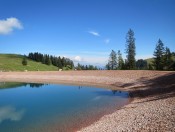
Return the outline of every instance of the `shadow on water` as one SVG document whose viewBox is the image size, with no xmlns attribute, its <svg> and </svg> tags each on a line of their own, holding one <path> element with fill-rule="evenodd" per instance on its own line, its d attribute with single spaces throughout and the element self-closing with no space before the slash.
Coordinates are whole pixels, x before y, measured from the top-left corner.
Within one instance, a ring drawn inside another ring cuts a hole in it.
<svg viewBox="0 0 175 132">
<path fill-rule="evenodd" d="M 118 90 L 106 90 L 102 91 L 95 91 L 95 95 L 96 94 L 100 96 L 115 96 L 124 97 L 128 98 L 129 96 L 129 92 L 125 92 Z M 78 86 L 78 90 L 84 89 L 83 88 L 83 86 Z"/>
<path fill-rule="evenodd" d="M 111 90 L 107 91 L 95 91 L 95 95 L 96 94 L 99 96 L 116 96 L 126 98 L 128 98 L 129 94 L 128 92 L 125 92 L 117 90 Z"/>
<path fill-rule="evenodd" d="M 136 81 L 139 82 L 140 82 L 145 85 L 141 86 L 134 86 L 135 84 L 136 83 L 131 84 L 133 83 L 126 84 L 121 87 L 131 86 L 135 87 L 134 88 L 134 90 L 130 92 L 130 96 L 133 97 L 143 98 L 152 97 L 149 101 L 157 100 L 161 99 L 172 98 L 170 97 L 175 97 L 175 73 L 173 72 L 174 73 L 169 73 L 165 75 L 152 79 L 148 80 L 147 78 L 141 78 Z"/>
</svg>

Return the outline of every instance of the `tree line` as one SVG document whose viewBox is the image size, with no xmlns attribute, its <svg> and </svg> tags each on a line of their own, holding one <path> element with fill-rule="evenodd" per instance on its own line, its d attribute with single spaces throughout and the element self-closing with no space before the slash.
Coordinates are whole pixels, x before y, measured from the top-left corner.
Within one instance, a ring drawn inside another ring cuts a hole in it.
<svg viewBox="0 0 175 132">
<path fill-rule="evenodd" d="M 165 47 L 163 42 L 159 39 L 156 45 L 156 46 L 153 56 L 154 54 L 154 60 L 152 66 L 157 70 L 175 70 L 175 61 L 173 59 L 173 55 L 175 58 L 175 53 L 170 51 L 171 50 L 167 47 Z"/>
<path fill-rule="evenodd" d="M 126 37 L 126 49 L 125 51 L 126 55 L 126 59 L 124 60 L 120 51 L 119 49 L 116 53 L 113 49 L 111 52 L 109 56 L 108 62 L 106 65 L 106 69 L 111 70 L 137 70 L 135 69 L 142 70 L 175 70 L 175 61 L 174 59 L 173 61 L 173 56 L 175 60 L 175 53 L 175 52 L 171 52 L 169 48 L 164 46 L 163 42 L 159 39 L 156 45 L 156 47 L 153 54 L 153 60 L 152 62 L 148 64 L 148 63 L 146 60 L 140 59 L 136 61 L 135 57 L 136 55 L 136 49 L 135 42 L 134 31 L 131 29 L 128 30 Z"/>
<path fill-rule="evenodd" d="M 98 66 L 88 65 L 82 65 L 78 63 L 76 67 L 74 67 L 78 70 L 100 70 L 96 67 Z"/>
<path fill-rule="evenodd" d="M 32 52 L 28 54 L 27 58 L 28 58 L 34 61 L 43 63 L 44 64 L 49 65 L 53 65 L 57 67 L 59 68 L 57 69 L 64 69 L 62 68 L 68 69 L 72 69 L 74 68 L 74 64 L 73 61 L 68 58 L 63 57 L 61 58 L 60 56 L 58 57 L 52 55 L 44 54 L 36 52 L 32 53 Z M 23 60 L 24 62 L 24 59 Z"/>
</svg>

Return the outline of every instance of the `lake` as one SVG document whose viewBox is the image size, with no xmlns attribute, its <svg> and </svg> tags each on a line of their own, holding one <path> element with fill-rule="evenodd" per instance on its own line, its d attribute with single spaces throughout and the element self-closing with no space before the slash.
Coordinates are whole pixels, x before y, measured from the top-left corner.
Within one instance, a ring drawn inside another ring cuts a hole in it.
<svg viewBox="0 0 175 132">
<path fill-rule="evenodd" d="M 59 132 L 57 131 L 65 132 L 69 132 L 77 130 L 88 125 L 97 120 L 105 114 L 109 114 L 122 106 L 128 103 L 129 101 L 128 93 L 126 92 L 111 90 L 103 88 L 98 88 L 86 86 L 82 86 L 55 84 L 46 84 L 24 83 L 10 83 L 0 82 L 0 132 Z"/>
</svg>

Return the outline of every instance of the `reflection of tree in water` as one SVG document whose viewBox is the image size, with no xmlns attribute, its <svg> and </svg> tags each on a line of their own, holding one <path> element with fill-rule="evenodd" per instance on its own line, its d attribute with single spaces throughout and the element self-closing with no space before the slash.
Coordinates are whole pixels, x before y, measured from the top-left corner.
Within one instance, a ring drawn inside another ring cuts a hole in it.
<svg viewBox="0 0 175 132">
<path fill-rule="evenodd" d="M 45 85 L 46 85 L 48 84 L 36 83 L 31 83 L 28 85 L 32 88 L 39 88 Z"/>
<path fill-rule="evenodd" d="M 39 88 L 45 85 L 49 85 L 48 84 L 38 83 L 27 83 L 13 82 L 0 82 L 0 89 L 14 88 L 17 88 L 25 86 L 26 88 L 28 86 L 32 88 Z"/>
<path fill-rule="evenodd" d="M 114 95 L 118 92 L 121 93 L 121 91 L 115 90 L 111 90 Z"/>
<path fill-rule="evenodd" d="M 83 86 L 78 86 L 79 91 L 82 87 Z"/>
</svg>

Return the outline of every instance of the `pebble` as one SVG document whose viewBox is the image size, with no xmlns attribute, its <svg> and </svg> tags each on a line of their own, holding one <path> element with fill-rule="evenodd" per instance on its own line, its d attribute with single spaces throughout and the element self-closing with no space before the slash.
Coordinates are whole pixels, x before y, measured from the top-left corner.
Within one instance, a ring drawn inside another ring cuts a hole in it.
<svg viewBox="0 0 175 132">
<path fill-rule="evenodd" d="M 140 101 L 139 99 L 135 100 L 130 104 L 126 106 L 124 106 L 124 109 L 117 110 L 116 112 L 109 115 L 103 117 L 98 121 L 87 127 L 80 130 L 79 132 L 130 132 L 135 132 L 146 131 L 144 132 L 150 131 L 152 132 L 157 131 L 162 132 L 166 131 L 171 132 L 175 132 L 175 110 L 174 112 L 175 104 L 175 97 L 171 97 L 171 98 L 157 100 L 144 102 L 144 101 L 140 103 L 134 103 Z M 133 103 L 136 107 L 133 108 Z M 130 109 L 127 108 L 132 108 Z"/>
</svg>

